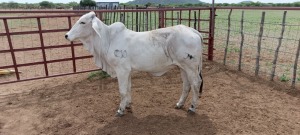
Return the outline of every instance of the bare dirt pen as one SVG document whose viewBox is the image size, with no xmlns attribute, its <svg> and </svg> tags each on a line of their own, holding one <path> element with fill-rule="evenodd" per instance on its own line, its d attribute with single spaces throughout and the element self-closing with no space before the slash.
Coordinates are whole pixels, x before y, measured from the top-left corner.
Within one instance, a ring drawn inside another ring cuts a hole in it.
<svg viewBox="0 0 300 135">
<path fill-rule="evenodd" d="M 10 135 L 15 134 L 117 134 L 230 134 L 300 134 L 300 92 L 297 90 L 291 90 L 281 84 L 277 84 L 264 81 L 258 78 L 252 78 L 242 73 L 227 69 L 219 64 L 212 62 L 205 62 L 204 67 L 204 93 L 199 104 L 197 114 L 193 116 L 187 116 L 187 107 L 191 101 L 188 101 L 184 109 L 180 110 L 174 109 L 176 103 L 180 96 L 182 87 L 179 70 L 175 69 L 160 77 L 154 77 L 145 73 L 134 73 L 132 77 L 133 113 L 128 113 L 122 118 L 113 117 L 120 100 L 118 90 L 117 80 L 110 78 L 102 80 L 87 80 L 87 74 L 82 74 L 57 78 L 5 85 L 0 86 L 0 134 Z"/>
</svg>

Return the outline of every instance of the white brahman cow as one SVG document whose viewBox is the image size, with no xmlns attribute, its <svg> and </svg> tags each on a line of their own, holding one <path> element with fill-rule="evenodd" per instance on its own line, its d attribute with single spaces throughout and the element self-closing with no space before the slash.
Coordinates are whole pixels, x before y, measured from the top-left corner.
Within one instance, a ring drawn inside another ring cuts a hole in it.
<svg viewBox="0 0 300 135">
<path fill-rule="evenodd" d="M 78 39 L 82 42 L 85 48 L 93 55 L 96 65 L 104 71 L 105 71 L 113 77 L 117 77 L 118 81 L 119 89 L 121 100 L 116 116 L 123 116 L 125 109 L 131 109 L 131 75 L 132 71 L 144 71 L 152 74 L 155 76 L 161 76 L 172 68 L 176 66 L 180 68 L 183 82 L 183 88 L 181 97 L 176 105 L 176 109 L 182 108 L 189 92 L 191 88 L 193 93 L 191 106 L 189 109 L 188 113 L 194 114 L 197 103 L 201 93 L 203 84 L 201 72 L 202 68 L 202 36 L 198 31 L 192 28 L 182 25 L 165 28 L 144 32 L 135 32 L 126 28 L 122 23 L 118 22 L 107 26 L 97 18 L 93 11 L 82 16 L 74 25 L 70 31 L 66 33 L 65 38 L 71 41 Z"/>
</svg>

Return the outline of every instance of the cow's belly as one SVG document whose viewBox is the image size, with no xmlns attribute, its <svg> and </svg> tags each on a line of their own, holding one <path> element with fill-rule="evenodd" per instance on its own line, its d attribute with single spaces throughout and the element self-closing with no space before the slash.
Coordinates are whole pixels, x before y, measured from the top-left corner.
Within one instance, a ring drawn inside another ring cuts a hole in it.
<svg viewBox="0 0 300 135">
<path fill-rule="evenodd" d="M 132 71 L 133 70 L 136 71 L 143 71 L 151 73 L 156 76 L 159 76 L 163 74 L 175 66 L 171 59 L 162 51 L 164 50 L 159 50 L 153 51 L 149 50 L 143 53 L 138 53 L 134 55 L 130 58 Z"/>
</svg>

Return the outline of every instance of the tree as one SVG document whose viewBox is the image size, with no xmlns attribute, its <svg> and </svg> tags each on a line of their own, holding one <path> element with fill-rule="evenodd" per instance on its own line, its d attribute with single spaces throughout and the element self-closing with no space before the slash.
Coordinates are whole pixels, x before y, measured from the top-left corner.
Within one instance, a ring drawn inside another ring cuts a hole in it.
<svg viewBox="0 0 300 135">
<path fill-rule="evenodd" d="M 148 7 L 152 5 L 153 4 L 149 2 L 144 5 L 147 7 Z"/>
<path fill-rule="evenodd" d="M 18 8 L 19 6 L 19 4 L 17 2 L 11 1 L 7 4 L 7 7 L 12 8 Z"/>
<path fill-rule="evenodd" d="M 54 4 L 51 2 L 47 1 L 43 1 L 39 3 L 40 6 L 44 8 L 50 8 L 54 7 Z"/>
<path fill-rule="evenodd" d="M 79 5 L 77 2 L 73 1 L 74 2 L 69 2 L 68 5 L 70 7 L 74 7 Z"/>
<path fill-rule="evenodd" d="M 81 0 L 80 2 L 80 6 L 86 7 L 87 6 L 91 7 L 92 6 L 96 6 L 96 2 L 93 0 Z"/>
</svg>

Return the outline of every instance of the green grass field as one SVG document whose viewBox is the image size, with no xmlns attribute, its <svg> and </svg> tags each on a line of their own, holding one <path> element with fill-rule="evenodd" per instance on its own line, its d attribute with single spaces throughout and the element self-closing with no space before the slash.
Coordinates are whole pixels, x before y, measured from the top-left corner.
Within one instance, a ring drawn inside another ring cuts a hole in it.
<svg viewBox="0 0 300 135">
<path fill-rule="evenodd" d="M 275 74 L 276 74 L 278 80 L 283 81 L 289 80 L 292 78 L 292 74 L 296 52 L 298 44 L 300 27 L 300 22 L 299 11 L 287 11 L 285 27 L 281 46 L 279 50 L 278 57 Z M 273 61 L 276 49 L 279 43 L 279 38 L 281 34 L 282 28 L 282 23 L 284 11 L 269 10 L 265 10 L 265 17 L 263 34 L 261 46 L 260 69 L 260 74 L 266 74 L 262 77 L 269 77 L 273 65 Z M 244 41 L 242 63 L 242 69 L 247 72 L 254 73 L 256 56 L 257 52 L 258 36 L 260 28 L 260 24 L 263 10 L 244 10 Z M 229 42 L 227 50 L 228 53 L 227 58 L 227 65 L 237 69 L 240 50 L 241 36 L 241 22 L 242 10 L 233 10 L 231 16 L 231 20 L 230 35 Z M 228 33 L 228 20 L 229 10 L 217 10 L 216 14 L 218 15 L 216 19 L 215 40 L 215 60 L 221 63 L 223 63 L 227 35 Z M 299 71 L 297 75 L 300 75 Z"/>
</svg>

